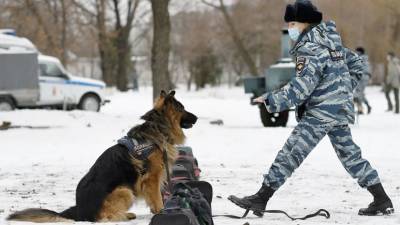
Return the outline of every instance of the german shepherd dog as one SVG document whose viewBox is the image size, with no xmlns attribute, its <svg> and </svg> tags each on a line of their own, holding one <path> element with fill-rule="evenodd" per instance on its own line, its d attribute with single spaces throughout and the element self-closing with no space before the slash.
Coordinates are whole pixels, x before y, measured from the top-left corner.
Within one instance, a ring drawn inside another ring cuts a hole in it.
<svg viewBox="0 0 400 225">
<path fill-rule="evenodd" d="M 185 110 L 184 106 L 174 98 L 175 90 L 168 93 L 162 91 L 159 97 L 155 102 L 154 108 L 141 117 L 145 122 L 132 128 L 126 135 L 130 138 L 145 140 L 154 144 L 152 151 L 147 160 L 147 168 L 145 174 L 141 173 L 144 165 L 143 161 L 133 158 L 126 147 L 117 144 L 109 148 L 99 157 L 86 175 L 80 181 L 76 190 L 76 205 L 60 213 L 44 209 L 28 209 L 14 213 L 7 218 L 9 220 L 39 222 L 56 222 L 79 221 L 105 222 L 110 221 L 125 221 L 137 218 L 135 214 L 127 212 L 132 205 L 135 197 L 143 197 L 153 214 L 157 214 L 162 210 L 163 204 L 160 190 L 165 180 L 166 175 L 163 158 L 163 149 L 167 151 L 167 159 L 170 169 L 175 160 L 177 152 L 174 146 L 184 142 L 185 137 L 182 129 L 189 129 L 197 122 L 197 116 Z"/>
</svg>

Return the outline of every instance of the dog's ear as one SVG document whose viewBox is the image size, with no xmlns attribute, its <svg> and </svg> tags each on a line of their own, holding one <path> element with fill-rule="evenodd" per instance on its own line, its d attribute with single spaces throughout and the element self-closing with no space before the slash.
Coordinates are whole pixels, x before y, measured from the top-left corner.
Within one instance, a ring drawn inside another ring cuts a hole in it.
<svg viewBox="0 0 400 225">
<path fill-rule="evenodd" d="M 146 120 L 144 121 L 149 121 L 153 119 L 156 115 L 157 114 L 157 110 L 153 109 L 149 111 L 142 116 L 141 115 L 141 119 Z"/>
<path fill-rule="evenodd" d="M 167 93 L 163 90 L 161 90 L 160 95 L 160 97 L 165 98 L 167 95 Z"/>
<path fill-rule="evenodd" d="M 168 97 L 167 93 L 163 90 L 160 92 L 160 96 L 155 100 L 154 105 L 154 109 L 159 110 L 162 108 L 165 102 Z"/>
<path fill-rule="evenodd" d="M 174 97 L 175 93 L 176 93 L 175 90 L 171 90 L 168 95 L 168 96 L 173 97 Z"/>
</svg>

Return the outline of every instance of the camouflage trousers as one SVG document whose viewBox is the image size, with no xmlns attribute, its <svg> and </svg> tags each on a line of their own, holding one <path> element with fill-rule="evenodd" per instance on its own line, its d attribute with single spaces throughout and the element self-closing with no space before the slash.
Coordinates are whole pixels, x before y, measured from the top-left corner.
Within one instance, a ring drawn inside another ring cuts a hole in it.
<svg viewBox="0 0 400 225">
<path fill-rule="evenodd" d="M 297 169 L 308 155 L 322 139 L 326 134 L 330 139 L 331 143 L 339 159 L 346 170 L 352 177 L 357 179 L 360 186 L 364 188 L 381 182 L 380 181 L 377 171 L 373 169 L 368 161 L 362 158 L 361 149 L 353 142 L 349 125 L 325 124 L 315 118 L 307 116 L 303 118 L 295 128 L 282 149 L 280 150 L 267 174 L 264 175 L 264 183 L 272 188 L 276 190 L 283 185 L 287 178 L 291 176 L 295 169 Z"/>
</svg>

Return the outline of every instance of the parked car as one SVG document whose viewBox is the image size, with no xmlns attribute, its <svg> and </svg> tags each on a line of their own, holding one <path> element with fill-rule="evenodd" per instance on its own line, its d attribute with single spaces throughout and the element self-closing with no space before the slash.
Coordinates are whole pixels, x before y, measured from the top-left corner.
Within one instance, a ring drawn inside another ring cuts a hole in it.
<svg viewBox="0 0 400 225">
<path fill-rule="evenodd" d="M 99 111 L 102 104 L 109 102 L 105 99 L 104 90 L 106 86 L 104 82 L 92 79 L 84 78 L 72 75 L 66 70 L 57 58 L 43 55 L 38 55 L 40 72 L 39 79 L 40 98 L 39 105 L 61 105 L 71 107 L 76 107 L 79 109 L 90 111 Z"/>
<path fill-rule="evenodd" d="M 14 45 L 12 42 L 12 36 L 2 35 L 0 37 L 0 111 L 12 110 L 16 108 L 50 107 L 63 108 L 76 108 L 91 111 L 99 111 L 102 104 L 108 102 L 105 98 L 104 90 L 106 86 L 104 82 L 92 79 L 78 77 L 69 73 L 58 59 L 54 57 L 39 54 L 25 38 L 22 43 L 17 36 Z M 3 41 L 2 36 L 7 36 L 7 41 Z M 23 48 L 26 44 L 30 48 Z"/>
</svg>

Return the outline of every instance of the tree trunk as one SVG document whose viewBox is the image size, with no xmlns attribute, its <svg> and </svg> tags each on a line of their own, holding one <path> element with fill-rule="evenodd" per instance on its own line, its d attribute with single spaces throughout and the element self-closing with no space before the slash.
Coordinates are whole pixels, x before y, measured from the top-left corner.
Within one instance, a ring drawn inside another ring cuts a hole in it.
<svg viewBox="0 0 400 225">
<path fill-rule="evenodd" d="M 129 39 L 129 35 L 127 35 L 125 29 L 129 29 L 127 26 L 126 28 L 122 30 L 117 38 L 117 55 L 118 59 L 117 66 L 117 86 L 118 90 L 123 91 L 127 91 L 127 87 L 128 79 L 127 80 L 128 72 L 128 67 L 130 63 L 130 50 Z"/>
<path fill-rule="evenodd" d="M 98 46 L 100 58 L 100 66 L 101 68 L 103 81 L 108 85 L 106 86 L 111 86 L 115 85 L 115 79 L 113 76 L 113 72 L 110 51 L 110 47 L 109 38 L 107 37 L 106 22 L 105 20 L 106 6 L 105 0 L 96 0 L 96 20 L 98 40 Z"/>
<path fill-rule="evenodd" d="M 67 27 L 68 23 L 67 18 L 67 8 L 65 4 L 65 0 L 61 0 L 62 19 L 62 23 L 61 38 L 61 52 L 62 50 L 61 57 L 61 62 L 65 65 L 66 65 L 68 60 L 67 57 L 68 57 L 67 50 Z"/>
<path fill-rule="evenodd" d="M 131 58 L 130 60 L 131 52 L 131 46 L 129 41 L 130 33 L 132 28 L 132 24 L 136 14 L 136 11 L 141 0 L 129 0 L 127 3 L 127 7 L 128 11 L 126 17 L 126 22 L 124 26 L 121 22 L 122 20 L 119 5 L 121 1 L 114 0 L 114 11 L 116 19 L 115 27 L 117 35 L 114 41 L 115 47 L 117 51 L 116 73 L 117 81 L 117 86 L 118 90 L 123 91 L 127 91 L 128 87 L 128 75 L 129 67 L 131 64 Z"/>
<path fill-rule="evenodd" d="M 157 98 L 162 90 L 168 90 L 172 88 L 172 83 L 170 79 L 168 68 L 169 63 L 170 41 L 170 31 L 171 29 L 169 12 L 168 10 L 169 0 L 151 0 L 152 9 L 153 17 L 153 40 L 151 62 L 152 75 L 153 89 L 153 99 Z"/>
</svg>

